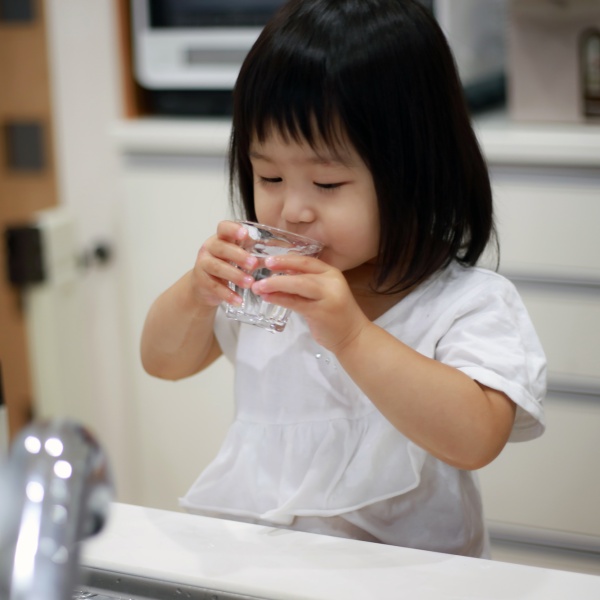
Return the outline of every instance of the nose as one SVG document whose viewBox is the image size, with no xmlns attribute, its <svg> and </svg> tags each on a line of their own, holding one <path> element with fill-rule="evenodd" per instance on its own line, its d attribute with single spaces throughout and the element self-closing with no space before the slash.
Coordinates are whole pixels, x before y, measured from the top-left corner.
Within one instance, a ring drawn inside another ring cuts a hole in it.
<svg viewBox="0 0 600 600">
<path fill-rule="evenodd" d="M 286 190 L 283 200 L 281 217 L 288 223 L 296 224 L 303 223 L 311 223 L 315 218 L 315 213 L 309 198 L 305 194 L 300 191 L 290 190 Z"/>
</svg>

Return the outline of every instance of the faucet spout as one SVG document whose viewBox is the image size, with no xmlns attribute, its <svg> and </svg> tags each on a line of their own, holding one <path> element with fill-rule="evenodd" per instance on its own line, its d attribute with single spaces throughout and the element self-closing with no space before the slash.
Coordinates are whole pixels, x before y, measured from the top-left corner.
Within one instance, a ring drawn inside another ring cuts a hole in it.
<svg viewBox="0 0 600 600">
<path fill-rule="evenodd" d="M 74 422 L 64 418 L 34 423 L 23 430 L 13 443 L 9 457 L 0 474 L 0 600 L 66 600 L 71 598 L 77 579 L 79 563 L 79 542 L 101 530 L 107 518 L 113 488 L 107 460 L 101 448 L 88 430 Z"/>
</svg>

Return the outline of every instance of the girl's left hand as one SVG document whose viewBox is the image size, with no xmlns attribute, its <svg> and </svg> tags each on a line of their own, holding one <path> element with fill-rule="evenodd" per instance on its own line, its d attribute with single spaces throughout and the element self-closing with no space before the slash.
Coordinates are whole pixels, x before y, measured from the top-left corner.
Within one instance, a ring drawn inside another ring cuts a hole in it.
<svg viewBox="0 0 600 600">
<path fill-rule="evenodd" d="M 268 302 L 291 309 L 304 317 L 316 342 L 325 348 L 336 354 L 353 341 L 370 322 L 357 303 L 345 278 L 341 271 L 316 258 L 292 254 L 269 257 L 264 264 L 274 272 L 285 272 L 286 276 L 272 276 L 256 282 L 252 286 L 252 291 Z"/>
</svg>

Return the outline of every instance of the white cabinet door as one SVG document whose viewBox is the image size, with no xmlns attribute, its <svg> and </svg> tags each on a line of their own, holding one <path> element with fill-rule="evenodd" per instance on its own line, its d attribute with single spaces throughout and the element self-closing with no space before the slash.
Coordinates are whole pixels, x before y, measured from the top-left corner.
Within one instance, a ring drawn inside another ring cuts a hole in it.
<svg viewBox="0 0 600 600">
<path fill-rule="evenodd" d="M 600 284 L 600 236 L 597 231 L 600 224 L 600 169 L 495 167 L 491 169 L 496 214 L 501 246 L 501 269 L 510 274 L 545 277 L 556 277 L 572 280 L 594 280 Z"/>
<path fill-rule="evenodd" d="M 515 280 L 536 328 L 548 359 L 549 394 L 546 400 L 547 432 L 538 440 L 522 444 L 510 444 L 493 463 L 480 472 L 487 519 L 510 527 L 523 540 L 538 541 L 600 549 L 600 351 L 600 237 L 597 230 L 600 223 L 600 173 L 597 169 L 503 168 L 492 169 L 501 251 L 501 271 Z"/>
<path fill-rule="evenodd" d="M 600 473 L 598 465 L 600 454 L 600 398 L 553 393 L 546 398 L 547 430 L 543 436 L 532 442 L 509 444 L 495 461 L 480 472 L 486 517 L 493 521 L 523 528 L 522 540 L 527 540 L 532 528 L 547 530 L 545 538 L 549 543 L 573 540 L 576 545 L 579 536 L 591 536 L 589 543 L 600 549 Z M 535 534 L 530 541 L 536 542 Z"/>
<path fill-rule="evenodd" d="M 144 319 L 151 304 L 158 295 L 193 266 L 198 251 L 204 240 L 215 232 L 217 222 L 228 216 L 225 163 L 223 158 L 194 156 L 126 156 L 122 180 L 124 188 L 122 214 L 122 259 L 125 263 L 124 304 L 130 329 L 127 333 L 128 354 L 134 388 L 131 392 L 130 420 L 136 441 L 137 488 L 139 496 L 130 501 L 146 506 L 177 510 L 177 502 L 217 451 L 232 416 L 233 400 L 232 367 L 223 357 L 205 371 L 189 379 L 177 382 L 162 381 L 145 374 L 139 359 L 139 342 Z"/>
</svg>

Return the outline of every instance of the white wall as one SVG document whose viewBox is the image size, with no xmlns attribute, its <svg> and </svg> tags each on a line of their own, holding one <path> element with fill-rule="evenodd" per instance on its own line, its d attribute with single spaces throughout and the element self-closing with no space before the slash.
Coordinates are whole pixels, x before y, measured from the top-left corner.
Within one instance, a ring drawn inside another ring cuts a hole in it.
<svg viewBox="0 0 600 600">
<path fill-rule="evenodd" d="M 114 248 L 116 260 L 104 267 L 91 269 L 82 280 L 85 309 L 89 359 L 92 379 L 89 398 L 81 398 L 81 415 L 87 415 L 86 421 L 108 451 L 115 473 L 120 500 L 135 499 L 135 469 L 128 432 L 132 418 L 129 412 L 130 382 L 125 366 L 123 336 L 123 305 L 119 251 L 119 214 L 118 165 L 109 130 L 121 113 L 118 46 L 113 0 L 45 0 L 48 28 L 48 53 L 51 73 L 56 165 L 58 176 L 60 202 L 71 210 L 75 218 L 81 251 L 89 249 L 97 242 L 106 241 Z"/>
<path fill-rule="evenodd" d="M 177 510 L 177 502 L 216 453 L 232 417 L 233 401 L 233 368 L 224 356 L 200 374 L 177 382 L 161 381 L 144 373 L 138 357 L 138 349 L 144 320 L 150 305 L 159 294 L 192 267 L 200 245 L 216 230 L 217 223 L 228 215 L 224 156 L 173 156 L 147 155 L 124 155 L 122 176 L 123 188 L 122 224 L 127 234 L 123 242 L 126 302 L 129 334 L 124 344 L 133 382 L 133 395 L 129 401 L 135 416 L 134 428 L 137 442 L 139 478 L 136 500 L 142 505 Z"/>
<path fill-rule="evenodd" d="M 227 214 L 226 171 L 224 162 L 227 135 L 218 127 L 218 143 L 208 143 L 204 157 L 168 162 L 137 158 L 133 162 L 120 151 L 116 132 L 121 117 L 119 58 L 114 0 L 46 0 L 60 202 L 72 212 L 81 251 L 107 241 L 114 250 L 114 261 L 90 269 L 81 278 L 76 293 L 83 298 L 82 363 L 88 366 L 87 389 L 80 399 L 66 398 L 60 407 L 53 403 L 51 413 L 65 413 L 89 425 L 109 455 L 116 479 L 117 500 L 136 504 L 177 509 L 177 502 L 217 450 L 232 415 L 232 368 L 222 359 L 206 373 L 177 384 L 150 378 L 143 370 L 139 358 L 139 338 L 149 303 L 192 264 L 200 244 Z M 85 391 L 85 381 L 68 387 Z M 197 131 L 188 135 L 193 145 Z M 145 142 L 142 141 L 139 154 L 144 155 Z"/>
</svg>

